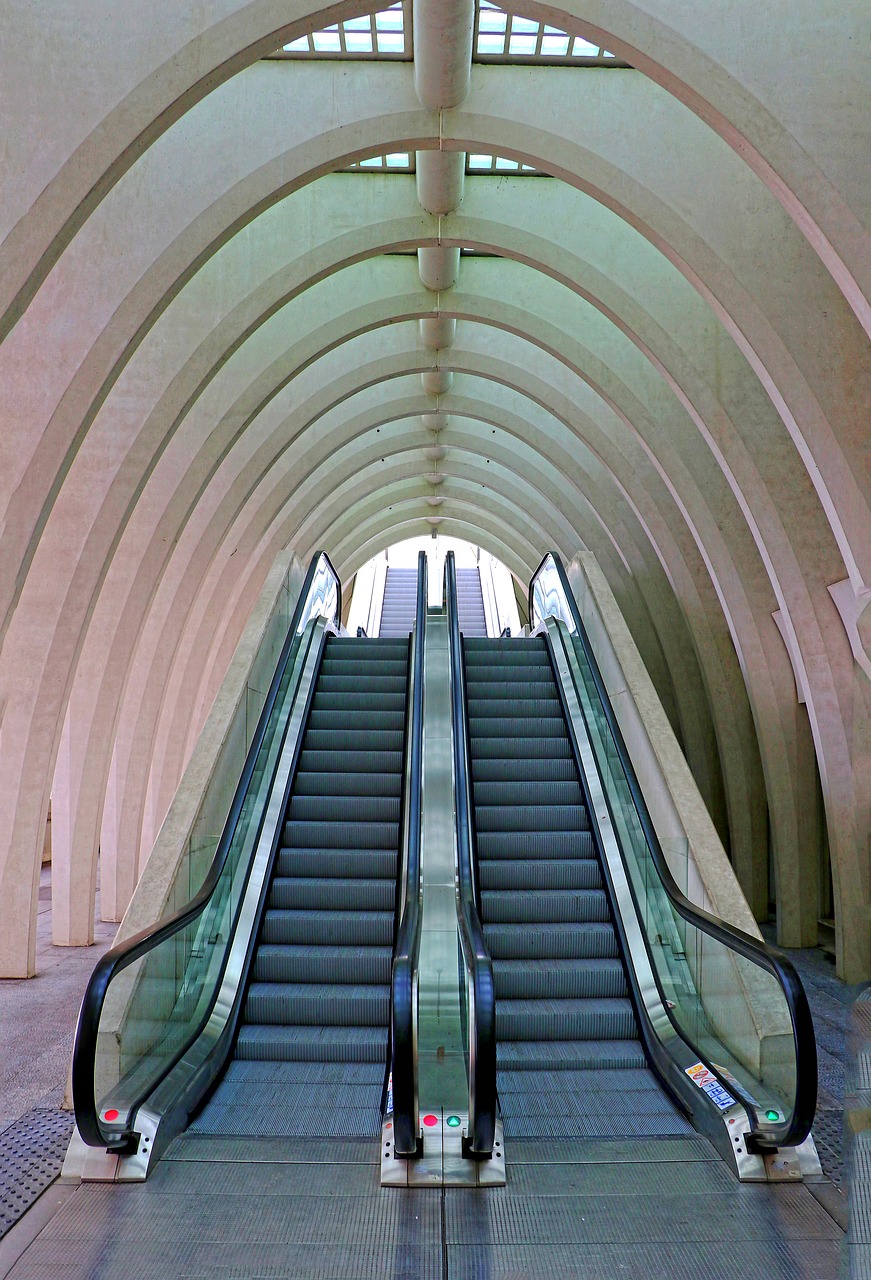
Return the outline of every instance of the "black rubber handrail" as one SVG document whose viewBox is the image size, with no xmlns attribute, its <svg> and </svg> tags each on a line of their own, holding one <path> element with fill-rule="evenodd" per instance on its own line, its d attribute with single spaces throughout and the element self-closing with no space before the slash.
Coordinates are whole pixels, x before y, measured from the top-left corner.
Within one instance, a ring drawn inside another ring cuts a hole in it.
<svg viewBox="0 0 871 1280">
<path fill-rule="evenodd" d="M 428 593 L 426 553 L 422 550 L 419 555 L 413 650 L 412 699 L 409 721 L 402 854 L 399 882 L 404 892 L 400 893 L 397 931 L 392 964 L 391 989 L 391 1060 L 392 1068 L 394 1149 L 397 1155 L 416 1156 L 420 1151 L 416 1005 L 415 991 L 422 919 L 420 896 L 421 868 L 421 815 L 424 658 Z"/>
<path fill-rule="evenodd" d="M 464 1144 L 464 1154 L 480 1158 L 491 1156 L 494 1148 L 497 1101 L 495 988 L 492 963 L 478 912 L 477 901 L 475 830 L 472 818 L 471 775 L 464 665 L 459 626 L 454 552 L 448 552 L 445 564 L 444 591 L 450 649 L 455 801 L 458 868 L 458 919 L 461 947 L 470 993 L 468 1016 L 469 1052 L 469 1129 Z"/>
<path fill-rule="evenodd" d="M 201 888 L 187 904 L 157 924 L 141 931 L 105 953 L 97 963 L 86 988 L 75 1035 L 72 1063 L 72 1092 L 77 1128 L 84 1142 L 91 1146 L 124 1149 L 132 1136 L 129 1132 L 107 1131 L 101 1126 L 95 1099 L 95 1072 L 98 1030 L 107 991 L 115 976 L 164 941 L 187 927 L 201 915 L 212 897 L 228 855 L 257 760 L 317 571 L 323 559 L 335 579 L 337 598 L 334 620 L 337 624 L 341 617 L 341 582 L 326 552 L 320 550 L 312 557 L 287 633 L 216 852 Z M 160 1079 L 168 1073 L 198 1035 L 206 1017 L 206 1013 L 175 1053 L 166 1059 Z M 158 1082 L 157 1078 L 148 1085 L 149 1094 Z"/>
<path fill-rule="evenodd" d="M 530 626 L 534 619 L 533 597 L 535 582 L 550 558 L 556 569 L 602 708 L 657 875 L 672 906 L 684 920 L 772 975 L 783 991 L 791 1019 L 796 1065 L 796 1083 L 792 1117 L 782 1125 L 761 1124 L 757 1107 L 742 1089 L 741 1098 L 750 1119 L 753 1144 L 759 1148 L 783 1147 L 801 1144 L 810 1132 L 816 1107 L 817 1091 L 817 1055 L 813 1022 L 806 994 L 794 966 L 782 951 L 703 910 L 688 899 L 675 881 L 661 848 L 642 792 L 559 554 L 554 552 L 544 556 L 530 582 L 528 597 Z M 727 1080 L 715 1065 L 707 1061 L 694 1044 L 694 1051 L 725 1088 L 734 1091 L 735 1082 Z M 686 1035 L 664 1000 L 664 1007 L 678 1034 L 686 1040 Z"/>
</svg>

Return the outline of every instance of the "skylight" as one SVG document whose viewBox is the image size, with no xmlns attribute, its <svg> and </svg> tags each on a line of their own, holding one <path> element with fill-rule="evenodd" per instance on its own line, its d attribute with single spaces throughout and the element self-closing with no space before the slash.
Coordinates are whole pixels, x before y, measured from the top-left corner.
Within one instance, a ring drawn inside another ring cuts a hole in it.
<svg viewBox="0 0 871 1280">
<path fill-rule="evenodd" d="M 349 19 L 311 32 L 285 45 L 271 56 L 275 58 L 375 58 L 410 59 L 412 55 L 410 35 L 410 15 L 403 0 L 399 0 L 373 13 Z"/>
<path fill-rule="evenodd" d="M 348 166 L 348 171 L 360 171 L 381 172 L 385 171 L 400 172 L 413 172 L 415 168 L 415 160 L 414 153 L 400 152 L 395 152 L 365 158 Z"/>
<path fill-rule="evenodd" d="M 473 153 L 466 156 L 466 174 L 502 174 L 546 176 L 540 170 L 516 160 L 490 154 Z M 397 151 L 370 156 L 348 165 L 344 171 L 415 173 L 416 168 L 415 152 L 401 152 Z"/>
<path fill-rule="evenodd" d="M 467 155 L 466 170 L 469 174 L 490 173 L 505 173 L 541 176 L 540 172 L 533 167 L 508 158 L 485 154 L 471 153 Z"/>
<path fill-rule="evenodd" d="M 480 62 L 532 62 L 536 63 L 611 66 L 627 66 L 610 51 L 579 36 L 573 36 L 562 30 L 519 15 L 508 13 L 489 0 L 479 0 L 474 37 L 474 60 Z"/>
</svg>

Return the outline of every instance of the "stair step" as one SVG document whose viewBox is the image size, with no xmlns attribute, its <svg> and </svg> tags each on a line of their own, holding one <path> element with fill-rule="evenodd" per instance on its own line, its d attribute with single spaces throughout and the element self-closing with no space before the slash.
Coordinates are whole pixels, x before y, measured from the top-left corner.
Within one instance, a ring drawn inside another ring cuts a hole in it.
<svg viewBox="0 0 871 1280">
<path fill-rule="evenodd" d="M 269 909 L 318 911 L 322 909 L 352 912 L 389 911 L 394 907 L 396 894 L 395 881 L 386 879 L 368 880 L 328 879 L 324 877 L 308 878 L 276 878 L 272 882 L 269 898 Z"/>
<path fill-rule="evenodd" d="M 245 1023 L 278 1026 L 386 1027 L 390 1019 L 389 985 L 334 985 L 296 983 L 253 982 L 249 989 L 245 1007 Z"/>
</svg>

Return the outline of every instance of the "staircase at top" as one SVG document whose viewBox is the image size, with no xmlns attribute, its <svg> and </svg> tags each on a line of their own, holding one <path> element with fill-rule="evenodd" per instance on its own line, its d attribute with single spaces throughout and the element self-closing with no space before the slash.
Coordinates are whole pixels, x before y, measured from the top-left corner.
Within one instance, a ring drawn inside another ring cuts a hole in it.
<svg viewBox="0 0 871 1280">
<path fill-rule="evenodd" d="M 498 1091 L 506 1138 L 654 1136 L 692 1133 L 646 1065 L 563 712 L 544 637 L 529 639 L 464 639 L 464 651 L 481 916 L 495 971 Z"/>
<path fill-rule="evenodd" d="M 413 629 L 416 615 L 417 585 L 417 569 L 387 568 L 379 631 L 380 638 L 407 637 Z"/>
<path fill-rule="evenodd" d="M 480 573 L 479 568 L 456 569 L 457 597 L 457 613 L 459 628 L 462 634 L 469 637 L 486 637 L 487 633 Z"/>
<path fill-rule="evenodd" d="M 380 1131 L 380 1104 L 386 1069 L 389 1015 L 389 988 L 395 912 L 408 656 L 407 640 L 330 638 L 326 643 L 286 819 L 234 1055 L 219 1086 L 192 1125 L 190 1132 L 248 1135 L 376 1137 Z"/>
</svg>

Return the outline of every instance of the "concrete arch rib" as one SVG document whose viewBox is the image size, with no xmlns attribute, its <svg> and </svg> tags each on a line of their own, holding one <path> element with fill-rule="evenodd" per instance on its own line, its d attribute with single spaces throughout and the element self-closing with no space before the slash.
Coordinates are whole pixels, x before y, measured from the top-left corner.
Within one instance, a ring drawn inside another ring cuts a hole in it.
<svg viewBox="0 0 871 1280">
<path fill-rule="evenodd" d="M 0 339 L 8 332 L 78 228 L 139 154 L 207 93 L 250 62 L 327 15 L 331 21 L 366 9 L 363 3 L 334 4 L 325 11 L 309 4 L 259 0 L 226 5 L 223 17 L 210 23 L 204 10 L 200 22 L 173 5 L 151 0 L 148 28 L 131 39 L 130 22 L 139 14 L 102 3 L 55 14 L 55 31 L 67 20 L 89 47 L 88 90 L 83 95 L 76 62 L 63 53 L 52 73 L 62 102 L 87 98 L 86 111 L 60 113 L 53 125 L 59 135 L 43 168 L 25 176 L 10 192 L 2 223 L 8 231 Z M 557 7 L 530 2 L 527 10 L 564 28 L 580 24 L 689 106 L 752 165 L 804 232 L 867 325 L 869 284 L 866 232 L 843 193 L 857 159 L 847 145 L 825 147 L 831 139 L 797 128 L 838 115 L 826 99 L 827 76 L 814 82 L 792 73 L 793 58 L 802 56 L 818 13 L 809 0 L 790 7 L 790 21 L 778 27 L 779 57 L 772 69 L 764 13 L 743 16 L 740 33 L 725 14 L 668 3 L 654 16 L 628 0 L 587 0 Z M 44 69 L 46 41 L 37 39 L 39 14 L 23 9 L 6 35 L 5 52 L 25 87 Z M 838 41 L 839 78 L 864 75 L 848 9 L 830 32 Z M 811 110 L 784 112 L 800 84 L 818 95 Z M 29 97 L 19 102 L 9 93 L 10 137 L 27 135 L 14 127 L 16 113 L 33 112 Z M 829 177 L 834 154 L 840 167 Z"/>
<path fill-rule="evenodd" d="M 665 202 L 652 191 L 644 191 L 644 180 L 655 182 L 655 175 L 646 174 L 633 181 L 627 176 L 632 162 L 637 162 L 639 157 L 626 157 L 627 174 L 620 174 L 610 160 L 595 158 L 588 148 L 582 152 L 571 138 L 555 138 L 539 128 L 533 119 L 517 120 L 510 110 L 512 76 L 508 75 L 507 80 L 487 81 L 490 86 L 482 101 L 452 114 L 452 124 L 472 129 L 472 136 L 479 137 L 482 144 L 500 146 L 507 141 L 509 151 L 520 135 L 526 139 L 530 158 L 540 157 L 543 163 L 558 167 L 558 159 L 562 157 L 561 173 L 571 181 L 570 166 L 572 162 L 582 171 L 594 172 L 600 186 L 590 183 L 598 197 L 618 208 L 636 225 L 647 227 L 646 233 L 674 259 L 717 308 L 767 383 L 767 390 L 774 396 L 817 483 L 829 517 L 839 535 L 842 549 L 852 579 L 859 588 L 867 575 L 858 566 L 857 555 L 864 544 L 860 532 L 863 520 L 867 523 L 867 505 L 858 493 L 856 477 L 862 476 L 866 468 L 859 457 L 844 457 L 843 449 L 850 437 L 850 429 L 845 432 L 841 441 L 834 439 L 815 400 L 813 392 L 799 371 L 806 364 L 813 366 L 817 353 L 806 351 L 798 366 L 752 298 L 752 272 L 743 269 L 743 279 L 732 278 L 723 255 L 706 249 L 700 236 L 667 210 Z M 335 163 L 339 157 L 334 150 L 328 159 L 321 159 L 315 143 L 300 143 L 298 150 L 267 162 L 250 174 L 246 182 L 249 207 L 241 220 L 238 213 L 240 179 L 233 187 L 233 201 L 228 197 L 202 209 L 186 230 L 157 255 L 136 286 L 137 302 L 135 308 L 131 299 L 121 311 L 130 315 L 122 342 L 110 340 L 108 330 L 104 331 L 100 341 L 101 355 L 110 380 L 117 375 L 117 368 L 135 349 L 134 337 L 167 302 L 166 274 L 176 272 L 175 283 L 169 286 L 170 293 L 204 253 L 213 251 L 230 230 L 236 228 L 255 211 L 316 169 L 318 161 L 323 165 Z M 364 123 L 372 135 L 371 144 L 396 140 L 396 128 L 407 127 L 411 121 L 408 112 L 402 112 L 402 85 L 385 66 L 384 88 L 391 90 L 396 109 L 390 118 L 376 116 Z M 59 474 L 50 467 L 49 458 L 64 438 L 64 414 L 59 407 L 47 427 L 43 423 L 39 433 L 39 448 L 45 454 L 39 465 L 47 474 Z M 79 424 L 78 433 L 88 423 L 91 410 L 86 408 L 84 413 L 78 396 L 90 394 L 86 391 L 87 375 L 82 371 L 76 378 L 76 390 L 70 387 L 64 395 L 65 414 Z M 830 470 L 845 498 L 841 505 L 844 517 L 858 521 L 855 538 L 842 525 L 842 517 L 827 498 L 828 489 L 824 477 Z M 826 298 L 824 283 L 814 277 L 813 266 L 808 263 L 807 307 L 812 311 L 819 310 L 827 299 L 837 310 L 837 304 Z M 182 143 L 174 137 L 172 147 L 166 138 L 155 152 L 166 146 L 168 154 L 144 157 L 153 167 L 166 159 L 170 168 L 182 162 Z M 784 381 L 799 387 L 803 426 L 797 424 L 796 410 L 787 404 L 779 387 Z M 742 191 L 742 197 L 751 198 L 746 182 L 741 186 L 741 166 L 735 160 L 736 172 L 723 174 L 723 188 Z M 840 395 L 840 403 L 832 408 L 831 416 L 849 424 L 855 416 L 855 408 L 844 395 Z M 46 515 L 44 508 L 33 526 L 25 512 L 16 512 L 10 523 L 32 535 Z M 785 241 L 793 257 L 802 257 L 794 240 L 789 238 L 782 217 L 777 225 L 772 224 L 771 233 Z M 699 125 L 700 137 L 688 136 L 679 150 L 692 152 L 694 142 L 700 145 L 707 139 Z M 476 114 L 474 108 L 481 105 L 490 112 L 504 109 L 509 115 L 505 123 L 488 114 Z M 724 244 L 723 251 L 728 250 L 741 276 L 740 250 Z M 132 261 L 126 268 L 130 279 L 143 270 L 141 261 Z M 609 102 L 596 105 L 602 116 L 620 104 Z M 364 124 L 348 122 L 347 130 L 356 128 L 358 142 L 364 131 Z M 314 69 L 320 78 L 317 82 L 321 87 L 327 82 L 322 68 L 307 68 L 305 74 Z M 820 437 L 816 446 L 805 441 L 802 430 Z M 848 324 L 839 335 L 840 340 L 850 342 L 850 332 Z M 267 136 L 275 122 L 263 122 L 262 136 Z M 138 176 L 141 184 L 148 185 L 149 174 L 144 169 Z M 164 212 L 166 226 L 171 224 L 173 212 L 170 206 Z M 263 83 L 260 67 L 252 70 L 253 79 Z M 113 206 L 123 201 L 119 189 L 112 197 Z M 342 133 L 343 145 L 347 147 L 355 138 Z M 210 180 L 229 179 L 229 175 L 218 173 L 210 176 Z M 214 156 L 202 156 L 201 164 L 214 164 Z M 236 114 L 245 114 L 243 108 L 252 106 L 243 99 Z M 260 140 L 259 153 L 262 157 L 269 148 Z M 779 375 L 769 371 L 769 365 L 781 365 Z M 461 137 L 453 139 L 455 145 L 464 146 L 468 143 Z M 640 211 L 643 206 L 651 226 L 647 226 Z M 16 548 L 26 560 L 27 541 L 22 548 Z M 796 263 L 792 261 L 789 276 L 794 280 Z M 418 140 L 405 134 L 407 143 L 417 145 Z M 417 112 L 412 118 L 427 128 Z M 257 149 L 251 155 L 252 164 L 257 163 Z M 633 80 L 634 92 L 637 96 L 639 81 Z M 163 288 L 156 282 L 159 275 L 164 277 Z M 87 330 L 86 317 L 81 317 L 83 331 Z M 185 123 L 191 130 L 197 121 L 191 120 Z M 676 181 L 675 174 L 668 174 L 668 182 Z M 231 100 L 223 106 L 233 108 L 236 104 Z M 58 304 L 58 298 L 52 295 L 51 304 Z M 756 331 L 752 338 L 744 337 L 752 330 Z M 622 104 L 623 112 L 630 109 L 628 104 Z M 142 252 L 155 251 L 142 246 Z M 499 89 L 498 94 L 492 91 L 495 84 Z M 645 105 L 633 102 L 632 108 Z M 771 220 L 771 209 L 765 214 Z M 149 302 L 150 289 L 154 295 Z M 623 200 L 617 197 L 618 188 Z M 320 140 L 322 154 L 324 142 Z"/>
</svg>

